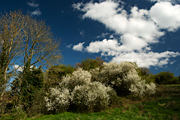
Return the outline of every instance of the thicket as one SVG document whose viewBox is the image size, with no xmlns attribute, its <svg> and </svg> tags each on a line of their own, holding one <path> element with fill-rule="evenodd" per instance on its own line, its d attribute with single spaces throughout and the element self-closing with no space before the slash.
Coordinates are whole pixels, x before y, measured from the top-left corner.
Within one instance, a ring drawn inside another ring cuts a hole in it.
<svg viewBox="0 0 180 120">
<path fill-rule="evenodd" d="M 168 71 L 169 72 L 163 72 L 165 71 L 159 73 L 155 75 L 154 76 L 155 82 L 158 84 L 180 84 L 180 77 L 176 77 L 173 75 L 175 74 Z"/>
<path fill-rule="evenodd" d="M 118 96 L 121 96 L 126 97 L 130 95 L 130 96 L 135 97 L 139 97 L 139 98 L 155 94 L 156 86 L 154 83 L 148 83 L 139 76 L 137 71 L 138 67 L 135 63 L 127 62 L 121 62 L 120 64 L 110 62 L 112 63 L 103 63 L 102 68 L 98 67 L 99 68 L 92 69 L 89 71 L 84 70 L 81 68 L 79 68 L 70 75 L 67 75 L 62 78 L 62 80 L 56 88 L 50 88 L 50 90 L 46 97 L 45 96 L 46 102 L 46 106 L 49 112 L 51 113 L 55 111 L 57 112 L 66 110 L 70 110 L 74 109 L 78 111 L 84 112 L 84 111 L 88 112 L 97 111 L 103 110 L 109 107 Z"/>
</svg>

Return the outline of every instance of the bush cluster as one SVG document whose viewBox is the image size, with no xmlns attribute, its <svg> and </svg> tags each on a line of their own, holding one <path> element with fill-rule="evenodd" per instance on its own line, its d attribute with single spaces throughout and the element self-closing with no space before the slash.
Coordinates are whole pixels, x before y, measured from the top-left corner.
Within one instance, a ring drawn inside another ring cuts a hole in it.
<svg viewBox="0 0 180 120">
<path fill-rule="evenodd" d="M 161 72 L 155 75 L 154 78 L 156 83 L 159 84 L 180 84 L 180 79 L 179 78 L 174 76 L 174 73 L 168 72 L 163 72 L 165 71 Z"/>
<path fill-rule="evenodd" d="M 45 98 L 46 104 L 47 109 L 50 111 L 59 111 L 66 110 L 71 106 L 72 106 L 77 109 L 75 110 L 82 111 L 99 111 L 105 109 L 112 103 L 114 97 L 115 99 L 117 95 L 120 96 L 126 96 L 131 95 L 135 97 L 141 97 L 154 94 L 155 92 L 156 87 L 154 83 L 148 83 L 139 76 L 137 70 L 138 68 L 136 64 L 131 62 L 123 62 L 119 64 L 117 63 L 109 62 L 111 63 L 103 63 L 103 66 L 100 68 L 91 69 L 90 71 L 86 71 L 81 68 L 79 68 L 71 74 L 67 75 L 62 78 L 62 82 L 59 83 L 59 87 L 57 88 L 50 88 L 49 92 Z"/>
</svg>

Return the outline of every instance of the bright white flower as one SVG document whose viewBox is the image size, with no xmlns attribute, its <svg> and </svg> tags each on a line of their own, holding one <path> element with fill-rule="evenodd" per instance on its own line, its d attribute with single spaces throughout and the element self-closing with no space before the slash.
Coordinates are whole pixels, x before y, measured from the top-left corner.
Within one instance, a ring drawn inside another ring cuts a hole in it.
<svg viewBox="0 0 180 120">
<path fill-rule="evenodd" d="M 145 80 L 142 80 L 137 71 L 138 66 L 134 63 L 130 62 L 122 62 L 118 64 L 118 63 L 111 62 L 109 63 L 105 63 L 103 64 L 103 68 L 101 71 L 97 69 L 93 70 L 90 71 L 92 75 L 93 81 L 98 81 L 108 86 L 108 85 L 114 88 L 118 94 L 122 94 L 119 92 L 124 92 L 126 91 L 128 94 L 128 90 L 133 96 L 138 96 L 140 97 L 146 95 L 150 95 L 155 93 L 155 84 L 152 83 L 148 84 L 145 83 Z M 124 89 L 125 91 L 123 91 Z"/>
<path fill-rule="evenodd" d="M 71 92 L 75 87 L 76 86 L 80 85 L 89 84 L 91 81 L 91 77 L 92 77 L 90 73 L 89 72 L 82 69 L 83 68 L 78 68 L 77 70 L 73 72 L 71 76 L 67 76 L 63 77 L 62 82 L 60 84 L 61 88 L 62 87 L 68 88 Z"/>
<path fill-rule="evenodd" d="M 102 109 L 106 108 L 109 104 L 110 96 L 108 93 L 113 92 L 113 89 L 111 87 L 107 87 L 101 83 L 99 82 L 92 82 L 86 85 L 78 86 L 77 85 L 74 89 L 72 93 L 72 102 L 76 105 L 82 108 L 83 108 L 87 107 L 89 111 L 90 110 L 97 109 Z"/>
<path fill-rule="evenodd" d="M 48 95 L 45 97 L 44 98 L 46 102 L 46 106 L 48 110 L 48 111 L 55 110 L 57 111 L 62 110 L 66 110 L 68 107 L 70 103 L 70 94 L 68 89 L 64 88 L 63 89 L 59 88 L 50 88 L 50 92 L 46 94 Z"/>
</svg>

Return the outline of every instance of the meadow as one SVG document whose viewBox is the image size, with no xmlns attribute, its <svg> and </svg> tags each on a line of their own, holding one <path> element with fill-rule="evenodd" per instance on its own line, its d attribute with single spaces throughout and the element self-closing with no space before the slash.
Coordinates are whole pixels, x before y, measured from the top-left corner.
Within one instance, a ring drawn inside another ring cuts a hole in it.
<svg viewBox="0 0 180 120">
<path fill-rule="evenodd" d="M 123 98 L 119 98 L 119 104 L 113 106 L 108 110 L 99 112 L 89 113 L 66 112 L 54 115 L 46 115 L 38 117 L 38 116 L 33 118 L 29 118 L 26 120 L 133 120 L 164 120 L 179 120 L 180 118 L 180 85 L 158 85 L 157 87 L 157 91 L 155 95 L 151 97 L 138 99 L 134 100 L 127 98 L 121 97 Z"/>
</svg>

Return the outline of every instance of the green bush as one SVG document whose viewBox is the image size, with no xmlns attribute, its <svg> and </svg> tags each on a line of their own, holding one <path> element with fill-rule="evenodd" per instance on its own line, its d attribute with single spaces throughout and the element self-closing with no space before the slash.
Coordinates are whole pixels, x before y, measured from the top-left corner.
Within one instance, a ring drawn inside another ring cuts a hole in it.
<svg viewBox="0 0 180 120">
<path fill-rule="evenodd" d="M 152 74 L 151 73 L 149 69 L 145 67 L 139 67 L 137 70 L 139 75 L 142 79 L 146 80 L 147 83 L 154 82 L 155 82 L 154 75 Z"/>
<path fill-rule="evenodd" d="M 46 84 L 49 86 L 54 87 L 52 86 L 56 86 L 62 81 L 62 77 L 67 75 L 68 74 L 72 74 L 72 73 L 75 69 L 75 68 L 69 65 L 70 66 L 62 65 L 64 64 L 60 65 L 53 66 L 46 71 L 46 75 L 47 79 Z"/>
<path fill-rule="evenodd" d="M 24 106 L 25 110 L 29 109 L 32 105 L 34 99 L 36 98 L 35 93 L 41 89 L 43 88 L 44 77 L 44 73 L 41 68 L 41 67 L 39 68 L 31 68 L 31 69 L 27 71 L 22 74 L 22 78 L 20 78 L 22 81 L 22 83 L 20 87 L 21 103 Z"/>
<path fill-rule="evenodd" d="M 17 120 L 26 119 L 27 117 L 27 115 L 25 111 L 24 112 L 22 106 L 18 105 L 20 106 L 15 106 L 12 110 L 11 117 L 12 115 L 13 120 Z"/>
<path fill-rule="evenodd" d="M 157 74 L 154 76 L 154 78 L 156 83 L 159 84 L 174 84 L 175 81 L 173 80 L 176 80 L 174 74 L 175 73 L 167 72 L 161 72 Z"/>
<path fill-rule="evenodd" d="M 81 63 L 77 63 L 76 66 L 76 68 L 80 68 L 79 67 L 83 69 L 84 70 L 90 71 L 88 70 L 93 69 L 94 69 L 98 67 L 102 67 L 104 61 L 103 60 L 102 61 L 100 57 L 96 57 L 96 59 L 87 58 L 87 59 L 81 61 Z"/>
<path fill-rule="evenodd" d="M 44 91 L 44 89 L 41 89 L 37 91 L 34 93 L 35 98 L 34 96 L 34 98 L 32 102 L 32 103 L 31 107 L 27 110 L 28 117 L 30 117 L 35 116 L 39 114 L 40 115 L 47 113 L 48 113 L 46 109 L 46 103 L 44 99 L 45 95 L 46 95 Z"/>
</svg>

